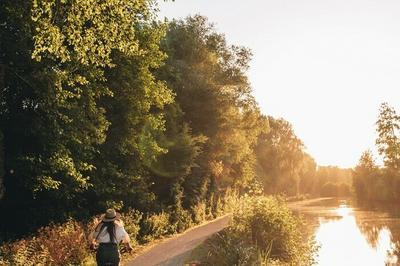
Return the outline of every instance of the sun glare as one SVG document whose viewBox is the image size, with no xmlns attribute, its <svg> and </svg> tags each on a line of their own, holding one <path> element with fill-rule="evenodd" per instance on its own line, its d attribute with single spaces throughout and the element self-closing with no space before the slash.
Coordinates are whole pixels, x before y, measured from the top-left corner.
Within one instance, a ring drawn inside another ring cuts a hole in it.
<svg viewBox="0 0 400 266">
<path fill-rule="evenodd" d="M 360 229 L 357 224 L 356 219 L 353 213 L 353 209 L 348 207 L 344 203 L 332 212 L 340 216 L 340 220 L 332 219 L 321 219 L 319 228 L 316 233 L 315 238 L 320 247 L 317 256 L 318 265 L 327 266 L 333 266 L 372 265 L 376 266 L 383 265 L 396 265 L 397 261 L 397 256 L 391 255 L 394 250 L 391 233 L 387 228 L 378 229 L 374 228 L 378 230 L 376 243 L 372 244 L 368 242 L 367 238 Z"/>
</svg>

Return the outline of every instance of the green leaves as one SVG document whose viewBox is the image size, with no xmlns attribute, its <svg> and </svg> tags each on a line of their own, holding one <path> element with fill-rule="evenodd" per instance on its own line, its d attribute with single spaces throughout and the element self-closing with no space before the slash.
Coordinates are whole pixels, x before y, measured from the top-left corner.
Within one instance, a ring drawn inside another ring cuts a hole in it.
<svg viewBox="0 0 400 266">
<path fill-rule="evenodd" d="M 296 195 L 298 192 L 298 185 L 303 163 L 306 157 L 304 153 L 304 146 L 300 139 L 296 136 L 290 123 L 283 119 L 276 119 L 272 117 L 265 118 L 270 126 L 270 130 L 268 133 L 259 135 L 256 150 L 259 168 L 259 175 L 261 178 L 264 185 L 264 189 L 270 193 L 278 193 L 283 192 L 292 195 Z"/>
<path fill-rule="evenodd" d="M 376 122 L 377 128 L 378 137 L 376 143 L 378 146 L 379 153 L 384 156 L 384 162 L 386 167 L 396 169 L 394 170 L 400 171 L 400 115 L 397 114 L 394 108 L 389 106 L 387 103 L 383 103 L 380 108 L 380 111 L 378 121 Z"/>
<path fill-rule="evenodd" d="M 232 185 L 244 187 L 254 178 L 254 167 L 253 148 L 257 140 L 257 135 L 266 128 L 260 123 L 258 107 L 251 94 L 251 89 L 245 72 L 247 69 L 251 54 L 247 48 L 227 45 L 225 38 L 222 34 L 217 33 L 212 25 L 203 16 L 193 16 L 181 21 L 174 21 L 170 22 L 166 40 L 162 45 L 169 56 L 166 63 L 159 72 L 159 77 L 167 81 L 167 85 L 176 93 L 176 102 L 184 113 L 183 120 L 190 126 L 193 136 L 206 136 L 203 152 L 196 163 L 203 169 L 202 178 L 205 183 L 211 183 L 210 179 L 215 179 L 220 187 L 226 187 Z M 216 163 L 221 169 L 217 175 L 213 168 Z M 197 183 L 200 177 L 189 176 L 189 179 L 194 178 Z M 193 191 L 189 184 L 186 189 Z M 196 183 L 197 188 L 203 186 Z"/>
<path fill-rule="evenodd" d="M 125 54 L 132 56 L 140 54 L 139 45 L 138 41 L 135 37 L 135 29 L 133 25 L 141 22 L 142 18 L 139 14 L 148 9 L 148 1 L 135 1 L 113 0 L 108 1 L 90 0 L 81 1 L 67 0 L 63 1 L 51 0 L 34 0 L 31 12 L 33 24 L 35 28 L 36 33 L 34 37 L 35 44 L 32 58 L 38 61 L 45 59 L 50 59 L 59 61 L 62 63 L 73 61 L 78 62 L 83 65 L 100 67 L 113 66 L 111 58 L 111 51 L 117 50 Z"/>
<path fill-rule="evenodd" d="M 379 152 L 383 157 L 384 167 L 380 167 L 376 164 L 372 155 L 371 151 L 364 152 L 361 156 L 359 163 L 353 172 L 353 185 L 358 199 L 363 200 L 393 201 L 397 203 L 400 199 L 400 115 L 397 114 L 395 109 L 384 102 L 380 107 L 378 121 L 376 121 L 378 137 L 376 143 Z"/>
</svg>

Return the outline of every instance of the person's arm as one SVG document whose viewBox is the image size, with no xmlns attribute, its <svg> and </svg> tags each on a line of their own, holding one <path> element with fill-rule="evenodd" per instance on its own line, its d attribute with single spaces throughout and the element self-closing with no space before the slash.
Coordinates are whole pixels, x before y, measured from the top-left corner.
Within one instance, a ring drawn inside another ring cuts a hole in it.
<svg viewBox="0 0 400 266">
<path fill-rule="evenodd" d="M 125 247 L 129 250 L 127 251 L 132 251 L 133 249 L 129 235 L 126 231 L 124 227 L 122 225 L 123 236 L 122 240 L 121 240 L 124 245 L 125 243 Z"/>
<path fill-rule="evenodd" d="M 95 230 L 97 230 L 99 226 L 99 223 L 96 218 L 94 221 L 95 226 L 93 230 L 88 236 L 88 240 L 91 245 L 97 244 L 96 243 L 96 237 L 98 233 L 99 232 Z"/>
<path fill-rule="evenodd" d="M 94 243 L 95 241 L 95 232 L 94 231 L 92 232 L 88 235 L 88 239 L 89 243 Z"/>
</svg>

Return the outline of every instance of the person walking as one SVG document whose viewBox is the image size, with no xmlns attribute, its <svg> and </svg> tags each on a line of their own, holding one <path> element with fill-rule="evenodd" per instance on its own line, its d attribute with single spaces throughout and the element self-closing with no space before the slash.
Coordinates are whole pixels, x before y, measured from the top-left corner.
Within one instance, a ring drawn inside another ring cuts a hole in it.
<svg viewBox="0 0 400 266">
<path fill-rule="evenodd" d="M 120 256 L 119 247 L 120 243 L 124 243 L 126 251 L 131 251 L 132 249 L 131 242 L 128 233 L 125 231 L 123 222 L 120 218 L 120 214 L 113 209 L 107 209 L 104 215 L 102 215 L 101 220 L 96 226 L 93 232 L 89 236 L 89 240 L 92 246 L 93 247 L 97 247 L 96 256 L 96 261 L 99 266 L 118 266 L 120 262 Z"/>
</svg>

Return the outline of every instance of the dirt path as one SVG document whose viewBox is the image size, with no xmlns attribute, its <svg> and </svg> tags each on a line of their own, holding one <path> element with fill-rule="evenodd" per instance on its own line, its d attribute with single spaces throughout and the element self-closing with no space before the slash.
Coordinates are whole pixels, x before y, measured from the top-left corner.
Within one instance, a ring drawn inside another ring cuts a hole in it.
<svg viewBox="0 0 400 266">
<path fill-rule="evenodd" d="M 155 265 L 160 266 L 172 266 L 183 265 L 185 259 L 189 256 L 191 251 L 211 235 L 223 229 L 228 225 L 230 217 L 229 216 L 225 216 L 189 230 L 180 235 L 168 239 L 154 246 L 129 262 L 123 264 L 127 266 L 151 266 Z"/>
</svg>

